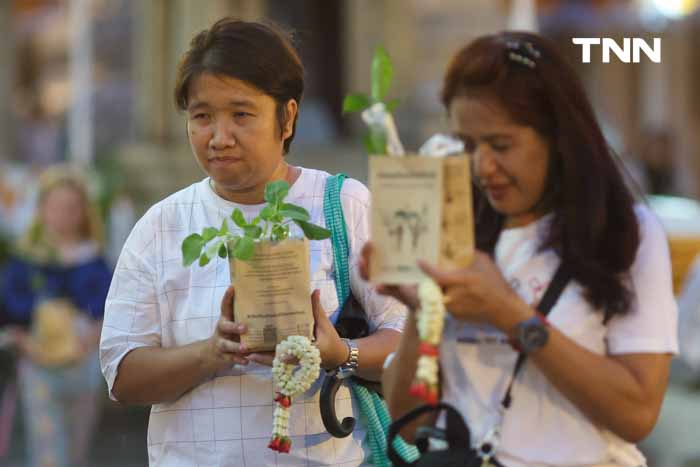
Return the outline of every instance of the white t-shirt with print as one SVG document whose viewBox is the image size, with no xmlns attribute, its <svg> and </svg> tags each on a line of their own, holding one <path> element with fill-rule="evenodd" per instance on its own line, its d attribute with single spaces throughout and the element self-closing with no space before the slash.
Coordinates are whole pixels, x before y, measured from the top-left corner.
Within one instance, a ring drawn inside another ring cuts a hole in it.
<svg viewBox="0 0 700 467">
<path fill-rule="evenodd" d="M 100 349 L 102 368 L 111 393 L 121 360 L 130 350 L 145 346 L 168 347 L 185 345 L 211 336 L 220 314 L 220 302 L 230 282 L 228 261 L 217 257 L 204 267 L 194 264 L 187 268 L 182 265 L 181 243 L 186 236 L 209 226 L 218 227 L 238 206 L 248 220 L 257 215 L 263 205 L 236 205 L 217 196 L 206 179 L 174 194 L 153 206 L 135 226 L 121 253 L 107 300 Z M 335 439 L 325 432 L 320 416 L 318 400 L 319 381 L 304 395 L 295 398 L 291 407 L 290 427 L 292 446 L 291 454 L 279 454 L 267 448 L 271 431 L 274 393 L 270 368 L 252 363 L 247 366 L 233 366 L 193 389 L 175 402 L 157 404 L 152 407 L 148 431 L 149 462 L 151 466 L 268 466 L 321 464 L 356 466 L 362 462 L 364 455 L 361 445 L 365 434 L 360 428 L 347 438 Z M 378 295 L 360 278 L 355 267 L 357 256 L 368 237 L 369 192 L 360 182 L 347 178 L 340 193 L 347 227 L 350 247 L 351 290 L 368 312 L 372 330 L 383 329 L 402 330 L 406 309 L 393 300 Z M 333 254 L 330 240 L 310 241 L 311 287 L 321 291 L 321 304 L 330 316 L 338 307 L 333 271 Z M 327 173 L 305 168 L 290 190 L 287 201 L 305 207 L 309 212 L 313 223 L 324 225 L 323 198 Z M 348 389 L 342 386 L 337 395 L 336 411 L 339 418 L 358 414 Z M 237 227 L 229 221 L 229 228 L 234 232 Z"/>
<path fill-rule="evenodd" d="M 645 206 L 637 206 L 635 210 L 639 221 L 641 241 L 631 274 L 634 297 L 631 311 L 626 315 L 613 318 L 604 326 L 602 312 L 593 309 L 583 297 L 582 287 L 576 282 L 569 283 L 548 316 L 551 325 L 587 349 L 598 354 L 657 353 L 677 353 L 677 309 L 672 290 L 671 273 L 667 240 L 659 222 Z M 635 447 L 609 432 L 598 428 L 555 388 L 534 364 L 526 363 L 513 386 L 511 407 L 505 414 L 497 457 L 508 467 L 579 466 L 600 466 L 607 465 L 637 467 L 645 464 L 644 458 Z M 498 419 L 498 408 L 512 374 L 517 356 L 501 333 L 492 328 L 474 326 L 448 317 L 441 353 L 441 363 L 444 369 L 444 400 L 458 408 L 470 427 L 473 445 L 478 445 Z M 551 215 L 524 227 L 503 230 L 495 248 L 496 263 L 506 279 L 525 302 L 535 304 L 541 299 L 560 262 L 558 257 L 552 250 L 538 251 L 543 233 L 551 219 Z"/>
</svg>

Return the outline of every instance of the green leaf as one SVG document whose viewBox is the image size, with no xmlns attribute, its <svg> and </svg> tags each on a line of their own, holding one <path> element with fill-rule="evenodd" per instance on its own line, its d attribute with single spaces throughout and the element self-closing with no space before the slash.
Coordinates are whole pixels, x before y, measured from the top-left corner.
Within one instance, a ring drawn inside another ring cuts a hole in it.
<svg viewBox="0 0 700 467">
<path fill-rule="evenodd" d="M 211 243 L 209 246 L 205 251 L 205 255 L 210 259 L 215 258 L 218 254 L 220 247 L 224 245 L 223 244 L 224 240 L 220 239 Z"/>
<path fill-rule="evenodd" d="M 393 77 L 393 67 L 390 59 L 387 53 L 382 47 L 378 47 L 375 52 L 372 62 L 371 69 L 371 96 L 373 100 L 378 102 L 383 100 L 391 84 Z"/>
<path fill-rule="evenodd" d="M 199 259 L 199 266 L 202 267 L 206 266 L 210 261 L 209 257 L 205 254 L 202 254 Z"/>
<path fill-rule="evenodd" d="M 228 251 L 226 245 L 222 243 L 220 246 L 218 253 L 219 257 L 222 258 L 226 258 L 228 254 Z"/>
<path fill-rule="evenodd" d="M 229 233 L 228 224 L 227 225 L 227 220 L 225 217 L 222 222 L 222 224 L 218 232 L 219 237 L 220 236 L 224 236 Z"/>
<path fill-rule="evenodd" d="M 385 155 L 387 151 L 386 150 L 386 138 L 383 132 L 374 131 L 370 131 L 364 136 L 363 141 L 366 150 L 369 155 Z"/>
<path fill-rule="evenodd" d="M 282 180 L 278 180 L 273 182 L 268 183 L 265 188 L 264 198 L 268 203 L 273 204 L 279 204 L 287 195 L 289 191 L 290 187 L 286 181 Z"/>
<path fill-rule="evenodd" d="M 242 212 L 239 208 L 235 208 L 231 216 L 232 219 L 237 226 L 241 228 L 246 227 L 247 223 L 244 216 Z"/>
<path fill-rule="evenodd" d="M 267 205 L 260 212 L 260 218 L 267 221 L 270 221 L 275 214 L 275 210 L 273 206 Z"/>
<path fill-rule="evenodd" d="M 256 216 L 250 223 L 249 225 L 258 225 L 261 220 L 261 218 L 260 216 Z"/>
<path fill-rule="evenodd" d="M 205 243 L 202 237 L 198 234 L 194 233 L 185 238 L 182 244 L 183 263 L 186 267 L 191 265 L 200 255 L 203 247 Z"/>
<path fill-rule="evenodd" d="M 229 255 L 229 257 L 233 257 L 234 255 L 233 253 L 241 237 L 239 236 L 233 236 L 227 243 L 227 248 Z"/>
<path fill-rule="evenodd" d="M 320 240 L 328 238 L 331 236 L 331 232 L 324 228 L 309 222 L 294 220 L 294 221 L 303 231 L 306 237 L 311 240 Z"/>
<path fill-rule="evenodd" d="M 272 234 L 273 240 L 278 241 L 285 240 L 289 235 L 289 227 L 285 225 L 278 225 L 280 224 L 276 225 L 272 228 Z"/>
<path fill-rule="evenodd" d="M 344 97 L 342 112 L 345 113 L 356 112 L 360 112 L 366 109 L 371 106 L 371 101 L 369 97 L 363 94 L 351 94 Z"/>
<path fill-rule="evenodd" d="M 202 237 L 204 242 L 208 242 L 217 236 L 218 232 L 219 232 L 216 228 L 212 227 L 207 227 L 203 229 Z"/>
<path fill-rule="evenodd" d="M 254 251 L 255 247 L 254 242 L 251 238 L 247 237 L 240 237 L 240 239 L 237 243 L 234 250 L 234 255 L 237 259 L 241 260 L 246 261 L 252 258 Z"/>
<path fill-rule="evenodd" d="M 296 220 L 307 221 L 311 218 L 308 212 L 305 208 L 293 204 L 285 203 L 281 207 L 279 214 L 283 217 Z"/>
<path fill-rule="evenodd" d="M 397 98 L 388 101 L 385 105 L 388 112 L 393 112 L 401 101 Z"/>
<path fill-rule="evenodd" d="M 245 236 L 250 238 L 255 239 L 259 238 L 262 233 L 262 228 L 258 226 L 247 225 L 243 229 Z"/>
</svg>

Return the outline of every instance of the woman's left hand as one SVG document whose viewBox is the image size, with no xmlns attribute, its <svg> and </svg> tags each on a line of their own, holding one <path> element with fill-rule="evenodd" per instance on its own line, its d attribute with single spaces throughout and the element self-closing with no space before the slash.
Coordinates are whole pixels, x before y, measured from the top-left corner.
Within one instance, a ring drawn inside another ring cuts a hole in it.
<svg viewBox="0 0 700 467">
<path fill-rule="evenodd" d="M 424 262 L 420 262 L 421 269 L 439 285 L 443 288 L 446 298 L 446 306 L 450 313 L 458 319 L 471 322 L 490 324 L 504 331 L 508 331 L 508 327 L 512 321 L 512 315 L 520 311 L 514 305 L 521 301 L 506 281 L 497 267 L 488 255 L 476 250 L 472 263 L 468 267 L 451 271 L 444 271 Z"/>
<path fill-rule="evenodd" d="M 320 302 L 320 291 L 316 290 L 311 294 L 312 307 L 315 324 L 314 328 L 315 344 L 319 349 L 321 356 L 321 366 L 325 369 L 331 369 L 336 368 L 346 362 L 348 357 L 348 347 L 338 334 L 328 317 Z M 248 355 L 248 360 L 261 364 L 271 366 L 275 356 L 275 352 L 261 352 Z M 293 363 L 295 359 L 291 358 L 288 362 Z"/>
</svg>

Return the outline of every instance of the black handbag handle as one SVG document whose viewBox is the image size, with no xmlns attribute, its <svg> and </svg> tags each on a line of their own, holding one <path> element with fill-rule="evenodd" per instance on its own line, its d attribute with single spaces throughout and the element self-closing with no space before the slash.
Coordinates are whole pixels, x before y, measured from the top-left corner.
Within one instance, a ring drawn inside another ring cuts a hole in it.
<svg viewBox="0 0 700 467">
<path fill-rule="evenodd" d="M 348 436 L 353 432 L 357 420 L 353 417 L 345 417 L 342 422 L 338 420 L 336 413 L 335 404 L 336 393 L 342 384 L 342 380 L 335 375 L 331 374 L 326 374 L 321 388 L 319 404 L 322 421 L 327 431 L 333 436 L 337 438 L 343 438 Z"/>
<path fill-rule="evenodd" d="M 441 431 L 442 437 L 448 444 L 449 449 L 462 448 L 470 446 L 470 434 L 462 416 L 454 407 L 445 402 L 441 402 L 434 406 L 426 405 L 420 406 L 408 412 L 394 421 L 390 424 L 387 436 L 387 441 L 388 445 L 387 454 L 393 465 L 402 467 L 411 465 L 398 455 L 394 447 L 394 441 L 402 429 L 407 425 L 422 416 L 431 413 L 435 413 L 446 412 L 446 430 Z M 432 437 L 432 431 L 422 431 L 419 429 L 417 432 L 416 444 L 421 452 L 425 452 L 428 447 L 428 436 Z"/>
<path fill-rule="evenodd" d="M 327 431 L 334 437 L 341 438 L 349 436 L 357 423 L 354 417 L 346 417 L 341 421 L 336 417 L 335 400 L 337 392 L 343 381 L 334 374 L 326 374 L 320 390 L 319 404 L 322 421 Z M 360 338 L 369 335 L 369 324 L 365 313 L 358 301 L 351 294 L 344 303 L 336 322 L 335 327 L 341 337 L 352 338 Z M 372 390 L 380 389 L 380 383 L 374 383 L 353 377 L 353 383 L 361 384 Z"/>
</svg>

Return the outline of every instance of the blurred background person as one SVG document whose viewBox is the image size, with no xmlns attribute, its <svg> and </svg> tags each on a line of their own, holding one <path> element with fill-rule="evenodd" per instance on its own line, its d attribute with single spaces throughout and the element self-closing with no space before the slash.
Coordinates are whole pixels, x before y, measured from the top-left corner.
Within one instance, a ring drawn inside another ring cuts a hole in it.
<svg viewBox="0 0 700 467">
<path fill-rule="evenodd" d="M 644 131 L 640 139 L 639 158 L 643 172 L 643 176 L 647 193 L 656 195 L 671 194 L 675 191 L 674 174 L 673 141 L 672 136 L 666 128 L 660 127 L 653 127 Z"/>
<path fill-rule="evenodd" d="M 102 388 L 97 352 L 105 299 L 111 279 L 111 272 L 102 254 L 102 224 L 90 202 L 84 180 L 68 166 L 55 166 L 46 170 L 39 179 L 39 197 L 35 217 L 26 234 L 20 239 L 1 276 L 0 291 L 6 310 L 6 319 L 13 325 L 12 336 L 18 355 L 18 377 L 27 441 L 28 466 L 87 466 L 90 441 L 97 419 Z"/>
<path fill-rule="evenodd" d="M 680 354 L 684 363 L 688 366 L 692 373 L 691 378 L 696 381 L 700 381 L 700 260 L 696 260 L 691 267 L 678 300 L 679 312 L 679 332 Z"/>
</svg>

